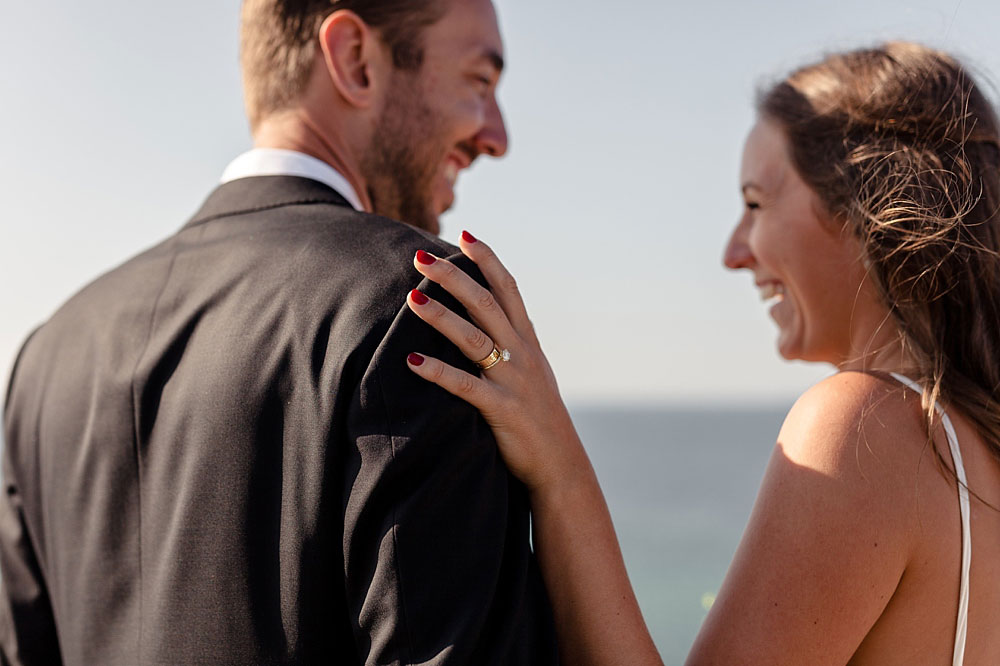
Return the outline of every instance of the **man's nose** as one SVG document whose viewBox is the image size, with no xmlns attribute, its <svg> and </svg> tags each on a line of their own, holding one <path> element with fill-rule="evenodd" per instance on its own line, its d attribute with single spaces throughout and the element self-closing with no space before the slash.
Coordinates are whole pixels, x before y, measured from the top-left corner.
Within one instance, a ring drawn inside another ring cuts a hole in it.
<svg viewBox="0 0 1000 666">
<path fill-rule="evenodd" d="M 485 154 L 495 157 L 501 157 L 507 152 L 508 144 L 508 137 L 502 113 L 497 102 L 494 97 L 487 109 L 484 125 L 475 138 L 476 147 L 481 154 Z"/>
<path fill-rule="evenodd" d="M 744 215 L 733 231 L 730 237 L 724 252 L 724 265 L 731 269 L 752 268 L 754 260 L 753 255 L 747 242 L 750 227 L 748 219 L 749 215 Z"/>
</svg>

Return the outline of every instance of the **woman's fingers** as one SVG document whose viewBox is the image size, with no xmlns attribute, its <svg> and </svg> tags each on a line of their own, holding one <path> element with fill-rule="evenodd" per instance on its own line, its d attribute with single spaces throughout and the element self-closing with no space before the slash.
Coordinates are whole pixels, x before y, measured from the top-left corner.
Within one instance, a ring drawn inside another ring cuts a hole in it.
<svg viewBox="0 0 1000 666">
<path fill-rule="evenodd" d="M 477 239 L 467 231 L 462 231 L 460 246 L 464 254 L 476 263 L 486 278 L 494 294 L 515 330 L 523 336 L 530 339 L 534 337 L 534 332 L 515 279 L 488 245 Z"/>
<path fill-rule="evenodd" d="M 500 304 L 490 291 L 482 286 L 463 271 L 449 261 L 434 256 L 421 250 L 416 253 L 414 265 L 420 273 L 443 287 L 450 293 L 464 306 L 475 323 L 501 345 L 513 343 L 517 336 Z"/>
<path fill-rule="evenodd" d="M 477 327 L 453 312 L 437 301 L 431 299 L 419 290 L 415 289 L 410 292 L 406 303 L 415 314 L 450 340 L 466 357 L 475 362 L 481 361 L 492 353 L 495 345 L 503 342 L 496 342 Z"/>
<path fill-rule="evenodd" d="M 411 370 L 424 379 L 438 385 L 450 393 L 472 405 L 482 412 L 488 411 L 491 405 L 492 391 L 491 387 L 481 379 L 461 370 L 455 368 L 435 358 L 416 353 L 410 353 L 407 359 L 407 364 Z"/>
</svg>

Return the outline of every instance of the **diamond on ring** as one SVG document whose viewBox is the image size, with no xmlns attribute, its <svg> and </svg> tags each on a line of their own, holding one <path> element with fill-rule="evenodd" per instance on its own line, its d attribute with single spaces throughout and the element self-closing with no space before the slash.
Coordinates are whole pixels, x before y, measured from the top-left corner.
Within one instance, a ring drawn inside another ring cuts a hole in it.
<svg viewBox="0 0 1000 666">
<path fill-rule="evenodd" d="M 509 361 L 510 357 L 510 352 L 505 349 L 502 351 L 494 345 L 493 351 L 485 358 L 474 363 L 482 370 L 487 370 L 499 363 Z"/>
</svg>

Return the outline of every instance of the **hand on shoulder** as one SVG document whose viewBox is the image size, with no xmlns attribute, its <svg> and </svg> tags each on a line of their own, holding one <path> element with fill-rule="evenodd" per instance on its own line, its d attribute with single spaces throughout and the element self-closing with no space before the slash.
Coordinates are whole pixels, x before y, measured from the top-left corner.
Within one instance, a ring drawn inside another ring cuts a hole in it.
<svg viewBox="0 0 1000 666">
<path fill-rule="evenodd" d="M 555 377 L 541 348 L 515 280 L 488 245 L 463 231 L 460 248 L 482 272 L 489 284 L 489 290 L 479 284 L 452 262 L 422 251 L 414 257 L 414 267 L 428 279 L 444 288 L 468 311 L 472 321 L 461 318 L 441 303 L 414 289 L 406 302 L 413 312 L 455 344 L 464 355 L 482 369 L 478 377 L 416 350 L 408 359 L 409 368 L 425 379 L 438 385 L 477 408 L 491 428 L 506 464 L 534 495 L 556 493 L 594 482 L 592 469 L 559 392 Z"/>
</svg>

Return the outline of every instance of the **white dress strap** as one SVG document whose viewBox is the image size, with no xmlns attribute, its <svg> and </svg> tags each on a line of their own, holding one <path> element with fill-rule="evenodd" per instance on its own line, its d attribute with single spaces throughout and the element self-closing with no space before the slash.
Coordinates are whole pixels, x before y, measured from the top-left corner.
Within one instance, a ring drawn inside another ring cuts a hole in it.
<svg viewBox="0 0 1000 666">
<path fill-rule="evenodd" d="M 942 421 L 948 441 L 958 483 L 962 531 L 962 560 L 959 605 L 953 655 L 953 666 L 963 666 L 968 624 L 969 581 L 971 562 L 971 546 L 970 503 L 967 478 L 956 433 L 949 417 L 940 405 L 935 402 L 935 408 Z M 889 373 L 898 381 L 918 393 L 922 393 L 922 389 L 917 383 L 902 375 L 895 373 Z"/>
</svg>

